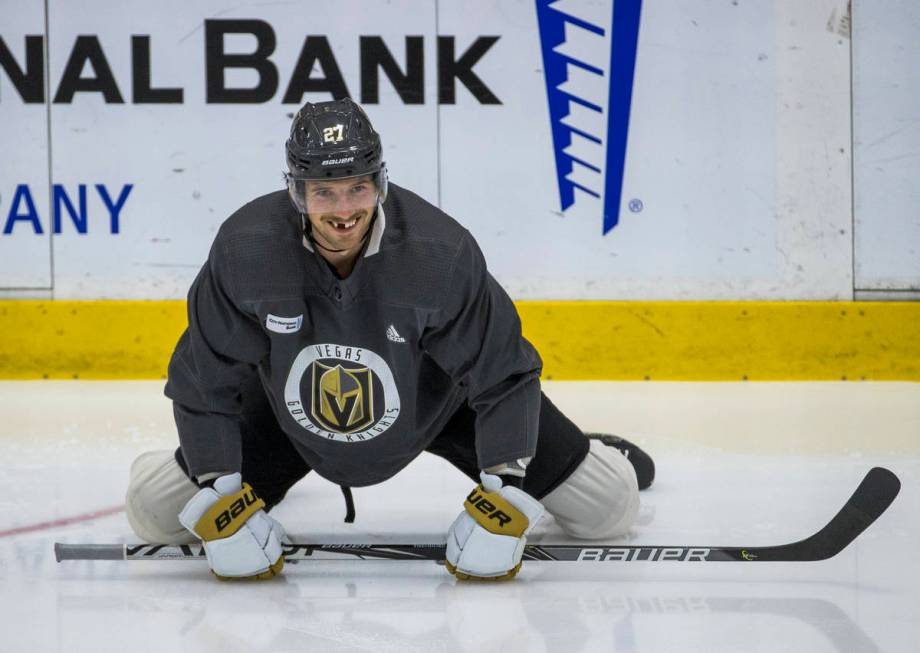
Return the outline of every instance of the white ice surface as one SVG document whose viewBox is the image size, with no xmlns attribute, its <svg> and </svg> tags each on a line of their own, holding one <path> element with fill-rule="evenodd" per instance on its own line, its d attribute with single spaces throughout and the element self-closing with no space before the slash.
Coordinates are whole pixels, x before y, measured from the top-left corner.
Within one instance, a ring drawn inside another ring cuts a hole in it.
<svg viewBox="0 0 920 653">
<path fill-rule="evenodd" d="M 141 451 L 175 446 L 171 410 L 158 382 L 2 382 L 0 396 L 0 652 L 69 651 L 467 651 L 549 651 L 730 652 L 920 651 L 920 492 L 920 384 L 880 383 L 769 384 L 617 383 L 547 383 L 546 393 L 584 429 L 618 432 L 640 442 L 658 461 L 655 486 L 643 494 L 638 526 L 627 541 L 632 544 L 770 545 L 795 541 L 817 530 L 838 510 L 870 467 L 883 464 L 899 474 L 904 489 L 887 513 L 838 557 L 819 563 L 527 563 L 517 580 L 503 584 L 463 584 L 432 563 L 373 561 L 306 563 L 287 567 L 281 579 L 255 584 L 220 583 L 199 562 L 53 562 L 52 542 L 135 542 L 123 514 L 14 534 L 3 533 L 121 505 L 130 461 Z M 356 490 L 357 523 L 342 524 L 344 508 L 339 489 L 310 474 L 273 513 L 298 540 L 433 541 L 442 538 L 469 488 L 469 481 L 437 458 L 425 454 L 396 478 L 376 487 Z M 545 542 L 563 541 L 553 523 L 544 523 L 537 538 Z"/>
</svg>

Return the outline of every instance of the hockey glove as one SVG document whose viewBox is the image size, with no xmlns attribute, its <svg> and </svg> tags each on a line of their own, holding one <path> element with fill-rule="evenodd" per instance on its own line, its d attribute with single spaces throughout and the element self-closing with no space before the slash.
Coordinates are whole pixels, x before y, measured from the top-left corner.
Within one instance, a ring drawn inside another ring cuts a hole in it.
<svg viewBox="0 0 920 653">
<path fill-rule="evenodd" d="M 202 540 L 211 571 L 221 580 L 238 579 L 268 579 L 280 573 L 284 564 L 281 542 L 286 537 L 283 528 L 263 510 L 265 504 L 248 484 L 241 483 L 241 474 L 235 473 L 218 477 L 211 487 L 203 488 L 189 500 L 179 515 L 180 523 Z"/>
<path fill-rule="evenodd" d="M 469 494 L 464 504 L 465 509 L 452 524 L 448 533 L 446 553 L 448 570 L 458 578 L 464 580 L 505 580 L 513 578 L 519 572 L 526 536 L 542 517 L 544 509 L 541 503 L 523 491 L 514 487 L 502 487 L 502 478 L 481 471 L 480 477 L 483 482 Z"/>
</svg>

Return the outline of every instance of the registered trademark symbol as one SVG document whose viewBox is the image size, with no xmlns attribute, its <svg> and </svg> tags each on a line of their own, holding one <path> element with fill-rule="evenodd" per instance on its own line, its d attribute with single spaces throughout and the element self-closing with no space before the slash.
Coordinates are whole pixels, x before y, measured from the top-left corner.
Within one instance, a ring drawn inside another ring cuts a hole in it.
<svg viewBox="0 0 920 653">
<path fill-rule="evenodd" d="M 639 199 L 633 199 L 629 201 L 628 207 L 631 212 L 636 213 L 641 212 L 644 206 L 642 201 Z"/>
</svg>

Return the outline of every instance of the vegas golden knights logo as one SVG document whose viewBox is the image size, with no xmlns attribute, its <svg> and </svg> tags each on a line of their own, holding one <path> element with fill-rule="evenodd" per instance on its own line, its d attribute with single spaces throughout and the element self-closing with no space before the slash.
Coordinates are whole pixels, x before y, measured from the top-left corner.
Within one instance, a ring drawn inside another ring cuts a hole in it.
<svg viewBox="0 0 920 653">
<path fill-rule="evenodd" d="M 351 433 L 365 429 L 374 422 L 373 379 L 370 369 L 366 367 L 345 369 L 342 365 L 329 366 L 317 361 L 313 363 L 312 378 L 313 399 L 312 404 L 312 415 L 319 425 L 331 431 L 341 433 Z"/>
<path fill-rule="evenodd" d="M 284 399 L 289 416 L 300 426 L 313 435 L 328 441 L 356 444 L 369 441 L 387 432 L 399 417 L 401 408 L 399 391 L 388 362 L 370 349 L 339 343 L 315 343 L 303 348 L 291 365 L 284 388 Z"/>
</svg>

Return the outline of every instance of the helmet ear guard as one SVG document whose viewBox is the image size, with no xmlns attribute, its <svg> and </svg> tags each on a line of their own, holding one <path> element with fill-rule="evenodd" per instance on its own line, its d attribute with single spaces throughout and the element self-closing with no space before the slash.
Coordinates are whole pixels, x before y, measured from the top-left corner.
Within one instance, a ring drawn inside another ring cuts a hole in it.
<svg viewBox="0 0 920 653">
<path fill-rule="evenodd" d="M 305 188 L 303 184 L 303 180 L 298 180 L 289 173 L 285 173 L 284 176 L 286 183 L 289 196 L 292 202 L 301 214 L 306 214 L 305 195 Z"/>
<path fill-rule="evenodd" d="M 377 187 L 379 195 L 379 201 L 381 204 L 386 200 L 388 187 L 388 176 L 385 162 L 381 162 L 381 166 L 375 178 L 375 183 Z"/>
</svg>

